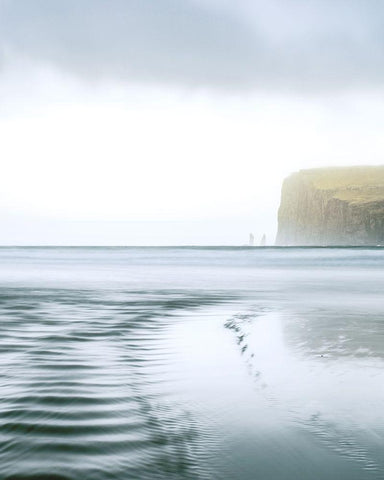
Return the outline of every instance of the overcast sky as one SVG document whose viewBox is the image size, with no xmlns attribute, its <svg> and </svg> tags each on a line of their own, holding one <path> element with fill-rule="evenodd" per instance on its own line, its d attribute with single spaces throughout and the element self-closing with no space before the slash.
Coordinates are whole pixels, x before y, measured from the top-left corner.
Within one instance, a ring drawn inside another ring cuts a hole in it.
<svg viewBox="0 0 384 480">
<path fill-rule="evenodd" d="M 298 169 L 332 165 L 384 164 L 384 4 L 383 0 L 107 0 L 0 0 L 0 223 L 0 244 L 143 244 L 244 244 L 252 231 L 258 239 L 266 232 L 268 243 L 274 243 L 281 182 L 286 175 Z"/>
</svg>

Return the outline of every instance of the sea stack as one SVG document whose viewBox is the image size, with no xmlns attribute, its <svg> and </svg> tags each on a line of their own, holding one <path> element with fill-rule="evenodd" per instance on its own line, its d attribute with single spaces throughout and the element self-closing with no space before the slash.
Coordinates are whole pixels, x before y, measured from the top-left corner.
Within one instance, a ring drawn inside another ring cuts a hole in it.
<svg viewBox="0 0 384 480">
<path fill-rule="evenodd" d="M 345 167 L 302 170 L 285 179 L 282 189 L 281 202 L 278 214 L 278 231 L 275 245 L 290 246 L 361 246 L 384 245 L 384 166 L 368 166 L 366 167 Z"/>
</svg>

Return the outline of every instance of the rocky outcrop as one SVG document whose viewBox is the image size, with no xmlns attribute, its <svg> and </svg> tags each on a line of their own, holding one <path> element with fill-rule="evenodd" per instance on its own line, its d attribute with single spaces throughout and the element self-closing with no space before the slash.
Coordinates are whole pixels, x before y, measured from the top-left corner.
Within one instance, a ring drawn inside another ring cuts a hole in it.
<svg viewBox="0 0 384 480">
<path fill-rule="evenodd" d="M 384 166 L 364 167 L 332 168 L 305 170 L 295 173 L 286 179 L 283 184 L 280 208 L 278 214 L 278 231 L 275 245 L 351 245 L 355 246 L 364 245 L 384 245 Z"/>
</svg>

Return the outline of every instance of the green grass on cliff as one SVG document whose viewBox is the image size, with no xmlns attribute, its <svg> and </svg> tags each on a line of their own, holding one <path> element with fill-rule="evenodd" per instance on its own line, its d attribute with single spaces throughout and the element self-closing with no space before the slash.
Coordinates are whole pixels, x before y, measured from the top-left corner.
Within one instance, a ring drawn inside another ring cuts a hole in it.
<svg viewBox="0 0 384 480">
<path fill-rule="evenodd" d="M 331 191 L 333 197 L 352 203 L 363 203 L 379 201 L 384 201 L 384 166 L 363 166 L 359 167 L 341 167 L 325 168 L 306 170 L 302 170 L 297 174 L 302 176 L 308 181 L 317 189 Z"/>
</svg>

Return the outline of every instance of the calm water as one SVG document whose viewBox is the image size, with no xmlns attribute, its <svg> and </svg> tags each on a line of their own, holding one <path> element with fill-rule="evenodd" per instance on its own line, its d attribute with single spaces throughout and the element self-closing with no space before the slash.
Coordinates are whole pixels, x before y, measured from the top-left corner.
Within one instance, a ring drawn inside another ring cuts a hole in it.
<svg viewBox="0 0 384 480">
<path fill-rule="evenodd" d="M 0 253 L 1 376 L 0 417 L 0 479 L 62 479 L 85 480 L 111 479 L 330 480 L 384 479 L 384 249 L 185 248 L 1 248 Z"/>
</svg>

